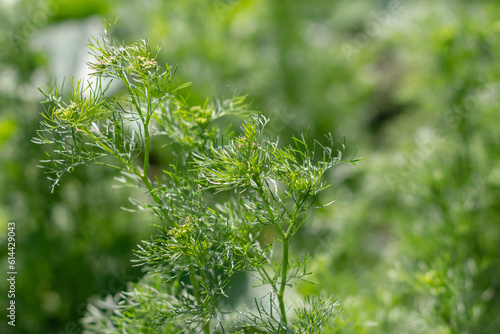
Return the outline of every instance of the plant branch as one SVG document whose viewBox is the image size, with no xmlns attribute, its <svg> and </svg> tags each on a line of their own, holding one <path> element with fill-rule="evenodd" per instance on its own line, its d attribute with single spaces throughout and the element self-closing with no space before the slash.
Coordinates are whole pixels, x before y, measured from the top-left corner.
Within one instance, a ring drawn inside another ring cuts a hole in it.
<svg viewBox="0 0 500 334">
<path fill-rule="evenodd" d="M 283 240 L 283 251 L 282 266 L 280 289 L 278 293 L 278 298 L 283 325 L 287 326 L 287 322 L 286 311 L 284 303 L 284 294 L 286 286 L 289 266 L 289 260 L 288 262 L 289 252 L 289 236 L 286 236 Z"/>
</svg>

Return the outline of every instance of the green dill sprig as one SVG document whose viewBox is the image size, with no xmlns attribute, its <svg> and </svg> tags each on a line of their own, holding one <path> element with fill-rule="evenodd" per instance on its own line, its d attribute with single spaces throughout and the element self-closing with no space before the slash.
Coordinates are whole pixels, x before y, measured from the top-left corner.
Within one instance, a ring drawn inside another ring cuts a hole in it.
<svg viewBox="0 0 500 334">
<path fill-rule="evenodd" d="M 344 144 L 337 148 L 331 135 L 327 135 L 325 145 L 317 141 L 310 142 L 308 130 L 292 139 L 293 145 L 282 147 L 277 139 L 270 138 L 266 131 L 269 118 L 251 111 L 243 96 L 220 100 L 207 100 L 201 105 L 192 105 L 180 93 L 189 83 L 175 85 L 172 78 L 178 67 L 158 64 L 159 48 L 151 47 L 147 39 L 125 46 L 112 39 L 113 24 L 104 22 L 105 34 L 89 42 L 89 48 L 94 60 L 88 63 L 92 75 L 89 81 L 72 81 L 72 92 L 67 98 L 57 86 L 41 89 L 47 104 L 35 143 L 48 145 L 48 159 L 41 161 L 53 180 L 52 191 L 64 175 L 83 165 L 95 164 L 111 168 L 121 173 L 116 179 L 123 185 L 143 190 L 150 197 L 145 200 L 130 199 L 138 210 L 150 210 L 158 217 L 157 233 L 136 246 L 134 265 L 143 267 L 145 276 L 118 296 L 94 302 L 82 321 L 87 333 L 116 333 L 123 332 L 150 333 L 311 333 L 323 329 L 337 305 L 330 299 L 307 299 L 293 316 L 286 304 L 286 292 L 299 281 L 308 279 L 307 256 L 304 260 L 293 259 L 290 249 L 293 237 L 307 221 L 307 212 L 320 207 L 317 196 L 329 186 L 325 179 L 328 170 L 343 161 Z M 269 290 L 265 298 L 256 299 L 255 307 L 244 314 L 228 308 L 230 296 L 236 292 L 231 289 L 236 277 L 250 273 L 257 277 L 258 282 Z M 165 143 L 161 149 L 169 150 L 171 161 L 164 168 L 152 168 L 152 146 L 158 141 Z M 236 116 L 243 120 L 239 133 L 233 135 L 233 127 L 221 119 L 227 116 Z M 264 241 L 260 233 L 267 228 L 273 228 L 276 236 L 273 240 Z M 124 88 L 122 92 L 113 94 L 109 88 L 117 82 Z M 349 162 L 359 161 L 353 157 Z"/>
</svg>

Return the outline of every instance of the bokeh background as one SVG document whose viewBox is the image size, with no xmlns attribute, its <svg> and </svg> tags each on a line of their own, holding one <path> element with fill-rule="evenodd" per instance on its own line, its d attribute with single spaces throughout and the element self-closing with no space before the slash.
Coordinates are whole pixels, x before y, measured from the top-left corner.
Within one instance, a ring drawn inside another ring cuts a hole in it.
<svg viewBox="0 0 500 334">
<path fill-rule="evenodd" d="M 2 272 L 7 272 L 7 222 L 16 221 L 17 283 L 16 287 L 17 327 L 7 326 L 5 315 L 0 324 L 0 333 L 81 333 L 80 321 L 90 297 L 115 294 L 142 274 L 130 264 L 135 245 L 151 233 L 152 217 L 122 210 L 131 194 L 125 189 L 114 189 L 113 172 L 99 168 L 81 168 L 65 178 L 53 194 L 39 164 L 45 149 L 31 142 L 39 125 L 42 95 L 36 90 L 39 85 L 87 75 L 87 41 L 102 31 L 102 18 L 120 17 L 115 35 L 126 42 L 148 37 L 153 45 L 161 45 L 160 63 L 179 64 L 178 77 L 193 83 L 188 92 L 192 100 L 248 93 L 253 108 L 273 118 L 272 130 L 285 139 L 307 127 L 318 138 L 328 131 L 347 145 L 347 153 L 367 158 L 356 166 L 345 164 L 336 168 L 329 177 L 333 186 L 326 194 L 325 202 L 335 198 L 337 202 L 312 217 L 293 247 L 296 255 L 312 254 L 309 268 L 316 285 L 300 284 L 297 288 L 301 294 L 332 293 L 345 309 L 337 316 L 331 333 L 500 333 L 500 57 L 500 5 L 499 1 L 319 0 L 307 1 L 223 0 L 145 1 L 133 0 L 1 0 L 0 5 L 0 251 Z M 1 308 L 5 310 L 7 281 L 1 278 Z M 161 162 L 161 149 L 155 152 Z"/>
</svg>

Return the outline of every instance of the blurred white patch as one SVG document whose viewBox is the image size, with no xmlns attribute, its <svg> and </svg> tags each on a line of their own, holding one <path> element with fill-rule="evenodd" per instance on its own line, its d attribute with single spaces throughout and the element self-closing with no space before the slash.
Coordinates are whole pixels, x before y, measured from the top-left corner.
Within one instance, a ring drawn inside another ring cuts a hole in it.
<svg viewBox="0 0 500 334">
<path fill-rule="evenodd" d="M 11 6 L 17 3 L 18 2 L 20 1 L 18 0 L 0 0 L 0 4 L 8 6 Z"/>
<path fill-rule="evenodd" d="M 48 67 L 51 76 L 59 78 L 69 78 L 73 77 L 81 79 L 88 77 L 89 73 L 86 63 L 92 59 L 88 52 L 87 44 L 93 36 L 98 36 L 102 31 L 102 19 L 96 16 L 80 20 L 68 20 L 45 27 L 37 32 L 32 41 L 34 48 L 46 53 L 49 63 Z"/>
</svg>

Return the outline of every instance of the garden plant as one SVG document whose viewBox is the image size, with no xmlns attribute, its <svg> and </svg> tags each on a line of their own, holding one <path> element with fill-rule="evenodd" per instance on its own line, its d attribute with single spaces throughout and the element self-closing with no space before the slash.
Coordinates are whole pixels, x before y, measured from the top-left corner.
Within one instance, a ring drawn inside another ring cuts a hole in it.
<svg viewBox="0 0 500 334">
<path fill-rule="evenodd" d="M 355 156 L 343 161 L 344 144 L 335 142 L 330 134 L 323 141 L 311 140 L 307 130 L 292 138 L 290 145 L 281 145 L 277 136 L 267 129 L 269 118 L 250 109 L 245 98 L 239 96 L 221 100 L 207 100 L 199 105 L 192 103 L 185 91 L 190 84 L 179 82 L 174 77 L 177 67 L 167 64 L 163 67 L 157 61 L 159 50 L 144 40 L 126 46 L 113 39 L 113 23 L 104 22 L 105 34 L 88 43 L 93 59 L 88 65 L 92 72 L 89 80 L 72 80 L 70 97 L 66 97 L 57 85 L 44 87 L 41 91 L 46 98 L 46 106 L 36 142 L 51 147 L 42 165 L 50 175 L 53 191 L 65 175 L 80 166 L 98 165 L 116 170 L 116 183 L 138 190 L 132 202 L 134 211 L 149 211 L 155 214 L 157 233 L 137 246 L 134 265 L 143 267 L 144 275 L 120 294 L 92 303 L 82 321 L 86 333 L 319 333 L 331 324 L 331 319 L 342 309 L 331 296 L 306 296 L 298 303 L 291 295 L 297 282 L 307 280 L 309 273 L 307 267 L 308 258 L 294 258 L 289 250 L 294 238 L 313 211 L 327 205 L 319 200 L 318 194 L 329 187 L 324 175 L 339 162 L 357 163 Z M 255 289 L 236 289 L 234 282 L 246 276 Z M 152 152 L 160 151 L 168 162 L 160 167 Z"/>
</svg>

